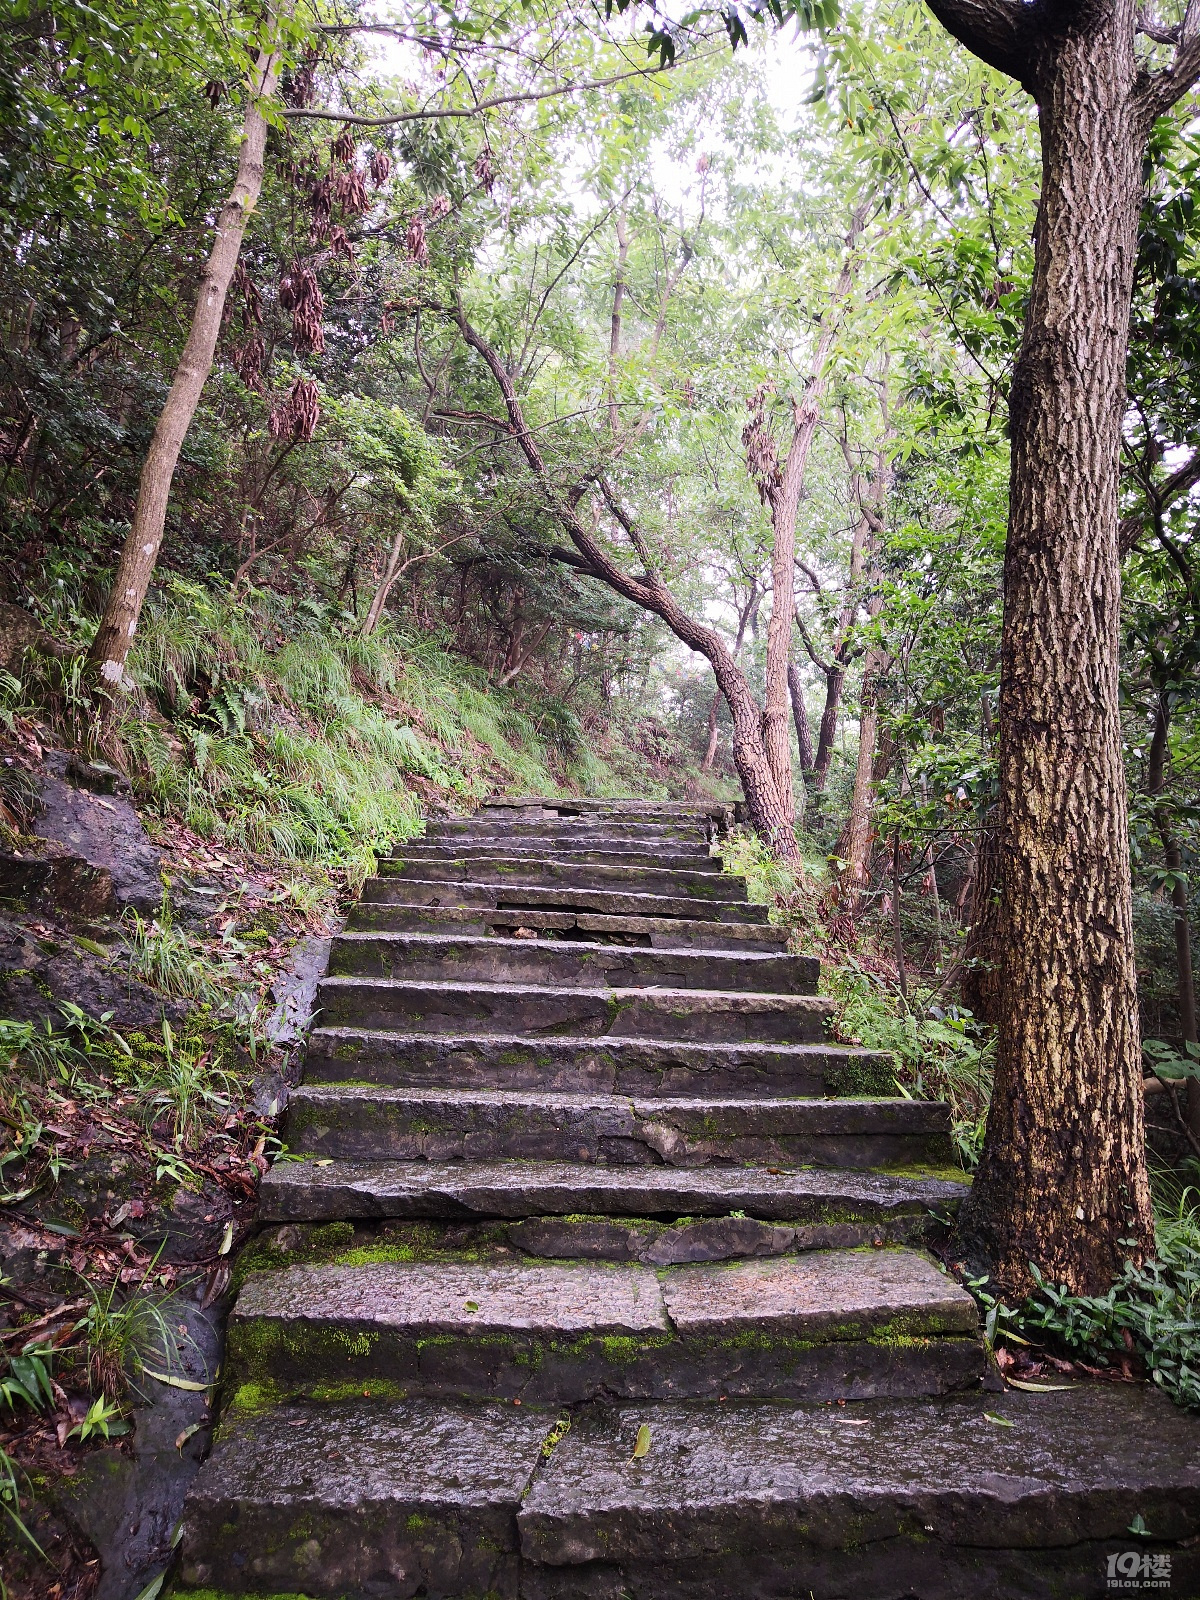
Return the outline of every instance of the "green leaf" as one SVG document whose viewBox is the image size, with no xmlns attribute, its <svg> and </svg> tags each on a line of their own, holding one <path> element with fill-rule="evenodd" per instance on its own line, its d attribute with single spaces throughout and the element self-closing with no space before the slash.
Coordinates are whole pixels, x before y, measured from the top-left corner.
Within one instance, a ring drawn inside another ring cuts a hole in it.
<svg viewBox="0 0 1200 1600">
<path fill-rule="evenodd" d="M 649 1424 L 643 1423 L 639 1427 L 630 1463 L 642 1459 L 648 1454 L 651 1444 L 651 1432 Z"/>
</svg>

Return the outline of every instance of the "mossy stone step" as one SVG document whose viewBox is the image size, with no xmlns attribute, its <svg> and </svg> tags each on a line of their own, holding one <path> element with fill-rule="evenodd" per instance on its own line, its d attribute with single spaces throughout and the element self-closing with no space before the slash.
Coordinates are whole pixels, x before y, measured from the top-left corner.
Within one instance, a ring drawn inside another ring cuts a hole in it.
<svg viewBox="0 0 1200 1600">
<path fill-rule="evenodd" d="M 399 977 L 409 982 L 466 982 L 568 985 L 590 988 L 650 988 L 737 991 L 761 994 L 815 994 L 821 966 L 816 958 L 752 951 L 725 952 L 657 950 L 598 943 L 476 936 L 458 934 L 346 932 L 334 938 L 328 971 L 335 976 Z"/>
<path fill-rule="evenodd" d="M 464 881 L 544 888 L 557 885 L 588 889 L 610 889 L 619 892 L 641 892 L 702 902 L 744 902 L 747 896 L 744 879 L 721 871 L 599 864 L 567 858 L 557 858 L 548 853 L 545 858 L 525 858 L 502 854 L 482 855 L 468 859 L 386 858 L 379 862 L 379 875 L 384 878 L 410 877 L 423 881 Z"/>
<path fill-rule="evenodd" d="M 952 1173 L 918 1172 L 912 1174 L 750 1166 L 689 1168 L 520 1161 L 393 1162 L 332 1160 L 320 1165 L 310 1161 L 278 1163 L 265 1174 L 260 1189 L 260 1220 L 265 1223 L 318 1222 L 346 1219 L 450 1219 L 468 1221 L 575 1215 L 668 1219 L 744 1214 L 751 1218 L 806 1226 L 847 1222 L 876 1224 L 901 1217 L 949 1216 L 968 1190 L 967 1180 Z"/>
<path fill-rule="evenodd" d="M 474 934 L 498 937 L 533 936 L 553 940 L 575 940 L 659 949 L 785 951 L 787 932 L 775 926 L 672 918 L 613 916 L 577 911 L 497 910 L 481 907 L 385 905 L 360 901 L 350 911 L 345 925 L 348 932 L 433 932 Z"/>
<path fill-rule="evenodd" d="M 427 1035 L 329 1025 L 313 1030 L 308 1039 L 304 1076 L 307 1084 L 353 1081 L 395 1086 L 529 1089 L 659 1096 L 731 1095 L 836 1097 L 850 1095 L 883 1098 L 897 1095 L 891 1055 L 825 1042 L 798 1045 L 692 1044 L 633 1038 L 596 1040 L 532 1039 L 519 1035 Z"/>
<path fill-rule="evenodd" d="M 498 1600 L 765 1600 L 808 1595 L 873 1600 L 919 1595 L 925 1600 L 1056 1600 L 1106 1595 L 1109 1555 L 1168 1553 L 1173 1595 L 1200 1595 L 1200 1423 L 1142 1388 L 1107 1385 L 1041 1395 L 1017 1394 L 864 1402 L 840 1406 L 742 1402 L 585 1407 L 566 1418 L 530 1407 L 357 1399 L 316 1406 L 292 1404 L 230 1424 L 190 1492 L 182 1521 L 181 1585 L 263 1593 L 492 1595 Z M 1138 1518 L 1156 1537 L 1136 1544 L 1127 1529 Z M 647 1454 L 631 1460 L 642 1425 L 650 1430 Z"/>
<path fill-rule="evenodd" d="M 821 1041 L 835 1002 L 824 997 L 807 995 L 767 995 L 659 988 L 589 989 L 532 984 L 432 983 L 336 976 L 323 980 L 318 989 L 318 1005 L 326 1025 L 345 1024 L 435 1033 L 524 1033 L 532 1037 L 634 1037 L 707 1042 L 805 1043 Z"/>
<path fill-rule="evenodd" d="M 949 1109 L 941 1104 L 901 1099 L 646 1099 L 527 1091 L 395 1088 L 355 1084 L 303 1085 L 292 1094 L 289 1113 L 289 1144 L 300 1152 L 346 1160 L 540 1160 L 696 1167 L 751 1162 L 792 1166 L 811 1164 L 847 1169 L 950 1161 Z"/>
<path fill-rule="evenodd" d="M 902 1247 L 663 1268 L 595 1264 L 381 1263 L 292 1267 L 247 1277 L 226 1332 L 230 1386 L 250 1386 L 252 1392 L 327 1394 L 349 1384 L 382 1383 L 429 1397 L 500 1398 L 539 1404 L 575 1404 L 600 1395 L 649 1398 L 741 1396 L 842 1398 L 946 1392 L 978 1382 L 985 1367 L 974 1300 L 928 1258 Z"/>
<path fill-rule="evenodd" d="M 683 920 L 697 920 L 764 925 L 768 922 L 767 906 L 742 900 L 704 900 L 672 894 L 606 889 L 559 881 L 550 885 L 434 880 L 417 877 L 375 877 L 364 884 L 360 904 L 474 907 L 519 910 L 562 910 L 595 912 L 607 915 Z"/>
</svg>

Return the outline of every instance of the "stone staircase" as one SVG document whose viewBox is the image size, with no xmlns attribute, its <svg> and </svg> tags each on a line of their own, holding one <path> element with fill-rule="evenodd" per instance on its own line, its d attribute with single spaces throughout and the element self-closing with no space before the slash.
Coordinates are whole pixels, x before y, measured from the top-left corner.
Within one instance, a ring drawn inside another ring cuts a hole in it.
<svg viewBox="0 0 1200 1600">
<path fill-rule="evenodd" d="M 305 1160 L 278 1162 L 262 1183 L 261 1235 L 244 1255 L 228 1330 L 223 1425 L 184 1514 L 179 1585 L 235 1593 L 518 1600 L 784 1596 L 940 1599 L 1105 1593 L 1105 1556 L 1136 1514 L 1171 1539 L 1200 1518 L 1200 1478 L 1188 1419 L 1157 1407 L 1149 1437 L 1139 1437 L 1140 1393 L 983 1395 L 987 1366 L 972 1298 L 919 1247 L 932 1212 L 948 1216 L 964 1189 L 952 1169 L 947 1108 L 898 1096 L 887 1057 L 829 1042 L 816 962 L 795 955 L 709 848 L 717 813 L 648 803 L 536 800 L 491 803 L 470 820 L 437 823 L 380 868 L 333 947 L 302 1083 L 289 1104 L 288 1142 Z"/>
</svg>

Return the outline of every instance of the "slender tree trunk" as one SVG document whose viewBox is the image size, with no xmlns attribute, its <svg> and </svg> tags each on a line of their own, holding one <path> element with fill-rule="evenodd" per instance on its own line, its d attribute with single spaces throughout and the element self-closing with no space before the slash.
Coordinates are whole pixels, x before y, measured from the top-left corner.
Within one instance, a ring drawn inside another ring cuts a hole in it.
<svg viewBox="0 0 1200 1600">
<path fill-rule="evenodd" d="M 706 751 L 701 764 L 701 770 L 705 772 L 711 771 L 715 758 L 718 742 L 718 715 L 722 697 L 719 691 L 713 695 L 708 715 Z"/>
<path fill-rule="evenodd" d="M 401 570 L 401 561 L 406 539 L 406 529 L 402 526 L 397 529 L 391 545 L 383 574 L 373 596 L 366 616 L 360 628 L 360 636 L 366 638 L 374 632 L 381 618 L 391 590 Z"/>
<path fill-rule="evenodd" d="M 277 51 L 261 56 L 249 75 L 242 140 L 234 186 L 219 212 L 212 249 L 202 274 L 189 334 L 142 469 L 132 525 L 123 546 L 105 612 L 89 653 L 89 664 L 109 693 L 127 686 L 125 666 L 162 542 L 169 496 L 179 455 L 213 363 L 228 288 L 236 267 L 247 222 L 261 191 L 267 126 L 260 106 L 275 93 L 279 63 Z"/>
<path fill-rule="evenodd" d="M 843 853 L 844 866 L 841 882 L 847 906 L 852 914 L 858 910 L 868 879 L 869 850 L 874 792 L 873 778 L 878 728 L 877 693 L 876 675 L 882 662 L 876 658 L 879 653 L 871 651 L 864 668 L 859 724 L 859 741 L 854 782 L 845 834 Z"/>
<path fill-rule="evenodd" d="M 788 668 L 788 685 L 797 740 L 801 770 L 805 774 L 813 770 L 814 756 L 803 684 L 798 665 L 790 661 Z"/>
<path fill-rule="evenodd" d="M 1156 800 L 1155 819 L 1163 847 L 1165 867 L 1172 873 L 1171 900 L 1174 913 L 1174 931 L 1176 951 L 1180 1035 L 1185 1042 L 1200 1043 L 1197 1027 L 1197 1011 L 1191 946 L 1189 897 L 1183 874 L 1182 850 L 1167 807 L 1163 801 L 1169 752 L 1170 715 L 1165 693 L 1160 691 L 1156 697 L 1155 722 L 1147 766 L 1147 793 Z M 1200 1137 L 1200 1080 L 1190 1077 L 1187 1084 L 1187 1123 L 1193 1134 Z"/>
<path fill-rule="evenodd" d="M 825 669 L 826 691 L 819 729 L 817 749 L 813 769 L 813 784 L 818 791 L 824 791 L 827 781 L 836 737 L 842 691 L 845 677 L 845 666 L 836 660 Z"/>
<path fill-rule="evenodd" d="M 1030 1284 L 1029 1262 L 1077 1292 L 1098 1292 L 1112 1282 L 1131 1253 L 1153 1248 L 1152 1218 L 1146 1169 L 1126 798 L 1118 708 L 1119 586 L 1117 491 L 1125 360 L 1146 132 L 1131 95 L 1137 77 L 1132 10 L 1121 0 L 1111 11 L 1088 13 L 1079 26 L 1041 37 L 1031 68 L 1040 108 L 1043 172 L 1030 307 L 1011 392 L 1012 482 L 1005 562 L 1000 721 L 1001 978 L 1003 993 L 995 1084 L 981 1163 L 960 1220 L 964 1247 L 1008 1297 Z"/>
</svg>

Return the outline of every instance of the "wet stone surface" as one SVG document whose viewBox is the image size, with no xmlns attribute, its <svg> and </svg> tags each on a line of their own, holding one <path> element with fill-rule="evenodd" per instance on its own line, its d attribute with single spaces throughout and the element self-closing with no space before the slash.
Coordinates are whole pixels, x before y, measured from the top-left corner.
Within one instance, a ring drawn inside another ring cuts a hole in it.
<svg viewBox="0 0 1200 1600">
<path fill-rule="evenodd" d="M 739 1332 L 749 1324 L 769 1324 L 773 1332 L 798 1334 L 810 1339 L 863 1337 L 899 1317 L 905 1334 L 975 1333 L 979 1315 L 973 1298 L 928 1258 L 905 1248 L 866 1252 L 853 1251 L 817 1252 L 780 1261 L 744 1262 L 722 1268 L 683 1267 L 662 1276 L 664 1300 L 673 1325 L 683 1335 L 718 1335 Z"/>
<path fill-rule="evenodd" d="M 957 1205 L 966 1191 L 966 1184 L 942 1177 L 910 1178 L 846 1171 L 786 1170 L 757 1167 L 684 1169 L 660 1167 L 589 1167 L 569 1163 L 508 1161 L 484 1163 L 333 1162 L 328 1166 L 289 1163 L 271 1169 L 260 1191 L 263 1221 L 305 1221 L 341 1217 L 501 1217 L 590 1214 L 674 1217 L 746 1211 L 761 1219 L 819 1224 L 839 1215 L 870 1219 Z"/>
<path fill-rule="evenodd" d="M 399 1406 L 286 1407 L 231 1430 L 201 1474 L 188 1498 L 179 1572 L 184 1584 L 225 1590 L 340 1595 L 349 1591 L 387 1596 L 492 1594 L 515 1600 L 519 1584 L 515 1514 L 555 1418 L 498 1407 L 459 1408 L 415 1401 Z"/>
</svg>

